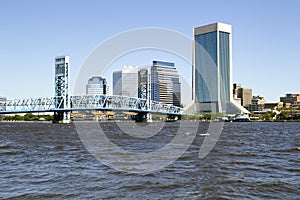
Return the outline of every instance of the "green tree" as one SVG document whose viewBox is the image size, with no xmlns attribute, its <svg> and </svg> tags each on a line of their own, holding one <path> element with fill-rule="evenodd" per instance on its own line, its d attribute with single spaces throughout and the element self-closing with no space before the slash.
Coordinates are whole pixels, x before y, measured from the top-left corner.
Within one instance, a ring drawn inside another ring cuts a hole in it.
<svg viewBox="0 0 300 200">
<path fill-rule="evenodd" d="M 13 120 L 18 121 L 23 121 L 24 119 L 24 117 L 19 115 L 15 115 L 13 118 Z"/>
<path fill-rule="evenodd" d="M 288 120 L 289 118 L 288 112 L 286 111 L 281 111 L 281 112 L 278 116 L 277 114 L 277 119 L 280 120 Z"/>
<path fill-rule="evenodd" d="M 264 113 L 263 116 L 264 120 L 271 120 L 272 117 L 270 113 L 268 112 L 269 113 Z"/>
<path fill-rule="evenodd" d="M 24 116 L 24 121 L 32 121 L 32 120 L 34 117 L 34 115 L 30 113 L 29 113 L 25 115 Z"/>
</svg>

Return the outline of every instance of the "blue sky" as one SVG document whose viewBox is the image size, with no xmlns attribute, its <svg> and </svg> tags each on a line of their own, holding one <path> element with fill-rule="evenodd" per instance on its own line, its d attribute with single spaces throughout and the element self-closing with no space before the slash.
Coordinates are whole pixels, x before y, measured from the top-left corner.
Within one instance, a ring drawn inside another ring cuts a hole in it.
<svg viewBox="0 0 300 200">
<path fill-rule="evenodd" d="M 0 0 L 0 96 L 5 96 L 10 99 L 24 97 L 54 96 L 54 56 L 69 55 L 71 59 L 71 84 L 73 85 L 82 64 L 91 51 L 102 42 L 112 36 L 131 29 L 147 27 L 157 27 L 171 29 L 192 37 L 194 27 L 216 22 L 224 22 L 233 25 L 233 81 L 253 89 L 253 94 L 264 96 L 268 102 L 277 102 L 279 98 L 287 93 L 300 93 L 298 81 L 299 80 L 300 68 L 298 58 L 300 54 L 299 25 L 300 17 L 299 13 L 300 1 L 296 0 L 281 1 L 277 0 L 225 0 L 199 0 L 173 1 L 169 0 L 161 1 L 156 0 L 148 1 L 95 1 L 89 0 L 85 1 L 63 0 L 42 1 Z M 152 58 L 148 55 L 143 59 L 125 59 L 117 65 L 128 65 L 151 64 Z M 163 57 L 163 53 L 160 58 L 167 61 L 169 56 Z M 178 66 L 179 71 L 190 71 L 182 68 Z"/>
</svg>

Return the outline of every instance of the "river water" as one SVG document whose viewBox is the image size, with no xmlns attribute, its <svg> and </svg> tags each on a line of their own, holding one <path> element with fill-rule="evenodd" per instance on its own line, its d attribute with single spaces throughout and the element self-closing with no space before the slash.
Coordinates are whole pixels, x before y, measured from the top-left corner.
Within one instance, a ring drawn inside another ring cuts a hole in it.
<svg viewBox="0 0 300 200">
<path fill-rule="evenodd" d="M 102 163 L 88 152 L 79 137 L 74 124 L 63 125 L 46 123 L 15 123 L 1 122 L 0 130 L 0 199 L 154 199 L 300 199 L 300 122 L 248 123 L 225 123 L 220 137 L 213 149 L 205 158 L 199 159 L 199 148 L 205 135 L 200 132 L 208 127 L 207 123 L 199 123 L 198 134 L 186 152 L 178 159 L 167 166 L 149 173 L 138 174 L 119 171 Z M 144 143 L 136 140 L 129 141 L 134 137 L 123 134 L 121 129 L 116 128 L 116 123 L 107 122 L 100 125 L 110 130 L 108 138 L 113 142 L 124 147 L 128 146 L 129 151 L 147 152 L 161 148 L 169 142 L 174 136 L 174 128 L 179 123 L 166 123 L 164 129 L 158 136 L 147 138 Z M 144 126 L 144 130 L 155 129 L 161 123 L 152 123 L 152 125 L 138 125 L 130 124 L 133 131 L 136 126 Z M 181 122 L 188 126 L 192 127 L 192 122 Z M 136 145 L 128 145 L 132 142 Z"/>
</svg>

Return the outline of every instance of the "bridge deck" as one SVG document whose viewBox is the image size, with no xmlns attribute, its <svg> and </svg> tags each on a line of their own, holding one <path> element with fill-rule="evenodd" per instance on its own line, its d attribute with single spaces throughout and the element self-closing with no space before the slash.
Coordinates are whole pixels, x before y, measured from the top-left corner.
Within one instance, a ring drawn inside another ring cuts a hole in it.
<svg viewBox="0 0 300 200">
<path fill-rule="evenodd" d="M 179 107 L 171 105 L 166 104 L 161 102 L 151 101 L 144 99 L 128 97 L 111 95 L 103 95 L 89 96 L 70 96 L 71 108 L 63 108 L 64 99 L 61 97 L 37 98 L 20 99 L 12 100 L 0 101 L 0 114 L 28 113 L 41 112 L 64 112 L 77 111 L 96 110 L 103 111 L 107 110 L 114 111 L 120 111 L 141 112 L 154 113 L 174 115 L 184 115 L 183 109 Z"/>
</svg>

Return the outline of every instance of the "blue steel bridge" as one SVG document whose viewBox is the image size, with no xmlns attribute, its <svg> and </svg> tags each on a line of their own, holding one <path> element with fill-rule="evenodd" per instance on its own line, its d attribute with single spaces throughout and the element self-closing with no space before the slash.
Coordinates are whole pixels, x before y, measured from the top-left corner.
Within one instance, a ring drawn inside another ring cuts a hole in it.
<svg viewBox="0 0 300 200">
<path fill-rule="evenodd" d="M 138 117 L 137 121 L 143 121 L 148 113 L 164 114 L 171 118 L 177 116 L 179 117 L 184 114 L 183 109 L 179 107 L 145 99 L 128 97 L 123 96 L 109 95 L 99 95 L 91 96 L 86 95 L 82 96 L 71 96 L 69 100 L 70 102 L 70 107 L 64 107 L 63 105 L 66 100 L 62 97 L 36 98 L 18 99 L 12 100 L 0 101 L 0 114 L 32 113 L 42 112 L 67 113 L 74 111 L 87 111 L 91 110 L 104 111 L 124 111 L 135 112 Z"/>
</svg>

